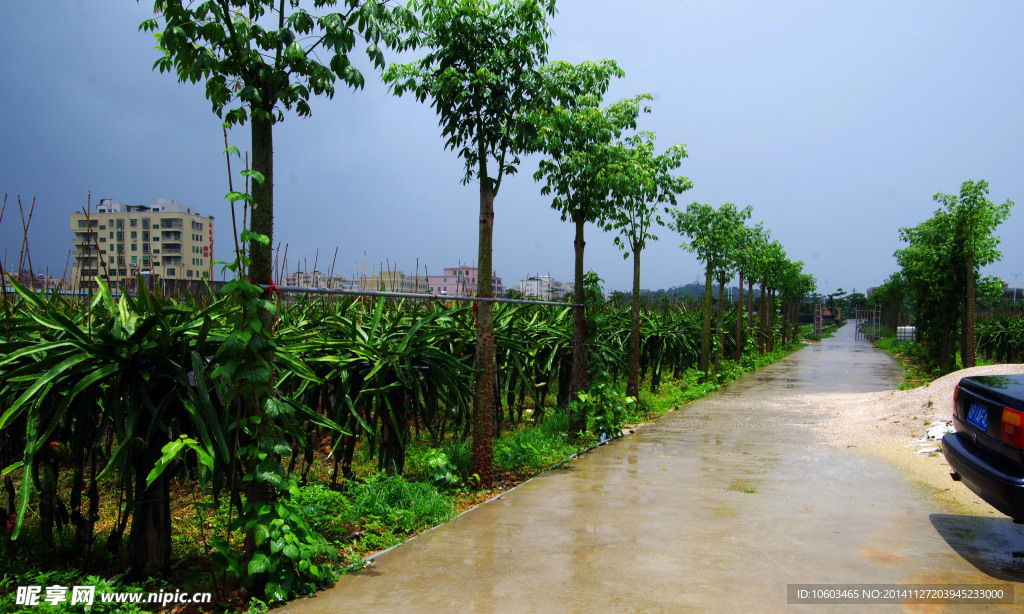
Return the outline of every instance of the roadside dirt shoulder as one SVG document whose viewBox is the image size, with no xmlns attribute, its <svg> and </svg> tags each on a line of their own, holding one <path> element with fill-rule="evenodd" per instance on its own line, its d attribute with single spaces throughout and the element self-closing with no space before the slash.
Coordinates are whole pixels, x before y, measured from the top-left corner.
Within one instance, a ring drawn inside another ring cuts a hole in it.
<svg viewBox="0 0 1024 614">
<path fill-rule="evenodd" d="M 961 484 L 952 481 L 949 467 L 940 451 L 938 439 L 926 439 L 928 430 L 951 421 L 953 389 L 962 377 L 973 375 L 1023 374 L 1023 364 L 1002 364 L 970 368 L 949 374 L 925 386 L 908 391 L 895 390 L 867 393 L 814 395 L 813 402 L 829 417 L 817 427 L 828 443 L 855 452 L 881 458 L 897 467 L 906 474 L 907 478 L 932 490 L 936 497 L 974 515 L 1002 516 Z"/>
</svg>

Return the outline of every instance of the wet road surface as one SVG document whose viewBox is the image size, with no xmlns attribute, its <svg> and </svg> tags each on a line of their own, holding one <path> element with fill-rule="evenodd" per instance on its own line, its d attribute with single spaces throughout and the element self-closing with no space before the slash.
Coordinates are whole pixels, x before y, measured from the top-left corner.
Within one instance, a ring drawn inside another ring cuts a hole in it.
<svg viewBox="0 0 1024 614">
<path fill-rule="evenodd" d="M 1017 605 L 787 605 L 787 585 L 821 583 L 868 584 L 1013 584 L 1023 602 L 1024 559 L 1012 559 L 1013 550 L 1024 550 L 1024 532 L 1005 518 L 977 518 L 939 501 L 927 489 L 910 483 L 891 465 L 823 444 L 808 425 L 822 418 L 807 393 L 862 392 L 895 388 L 899 371 L 889 356 L 853 339 L 853 326 L 846 326 L 836 337 L 811 346 L 575 461 L 570 467 L 545 474 L 378 558 L 372 568 L 342 578 L 333 588 L 279 609 L 280 613 L 377 612 L 664 612 L 697 611 L 1016 611 Z"/>
</svg>

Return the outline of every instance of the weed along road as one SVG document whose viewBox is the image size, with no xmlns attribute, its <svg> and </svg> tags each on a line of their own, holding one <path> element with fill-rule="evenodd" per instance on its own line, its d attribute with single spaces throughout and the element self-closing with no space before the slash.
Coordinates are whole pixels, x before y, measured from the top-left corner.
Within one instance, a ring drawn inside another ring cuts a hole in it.
<svg viewBox="0 0 1024 614">
<path fill-rule="evenodd" d="M 827 584 L 826 589 L 885 590 L 931 585 L 945 589 L 957 585 L 998 585 L 1015 589 L 1024 604 L 1024 567 L 986 556 L 986 552 L 1024 550 L 1024 533 L 1004 518 L 977 519 L 934 496 L 935 492 L 911 482 L 891 464 L 823 442 L 813 423 L 827 418 L 812 399 L 833 392 L 861 392 L 896 388 L 898 369 L 887 355 L 855 340 L 851 324 L 834 337 L 806 348 L 583 457 L 564 469 L 549 472 L 429 533 L 380 556 L 371 568 L 341 578 L 334 588 L 280 608 L 281 613 L 390 612 L 634 612 L 725 611 L 1016 611 L 1022 605 L 961 603 L 866 605 L 842 602 L 820 605 L 788 603 L 794 585 Z"/>
</svg>

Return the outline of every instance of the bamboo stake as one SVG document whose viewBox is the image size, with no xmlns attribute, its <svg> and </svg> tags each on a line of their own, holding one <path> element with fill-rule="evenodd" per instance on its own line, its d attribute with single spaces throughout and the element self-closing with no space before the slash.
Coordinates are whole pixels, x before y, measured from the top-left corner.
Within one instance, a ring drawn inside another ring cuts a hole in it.
<svg viewBox="0 0 1024 614">
<path fill-rule="evenodd" d="M 4 267 L 0 271 L 0 289 L 3 293 L 5 309 L 7 305 L 7 293 L 6 278 L 7 274 L 6 261 L 6 248 L 4 251 L 4 257 L 2 267 Z M 7 195 L 5 192 L 2 204 L 0 204 L 0 222 L 2 222 L 4 210 L 6 209 Z M 9 312 L 8 315 L 8 323 L 9 321 Z"/>
<path fill-rule="evenodd" d="M 66 281 L 67 271 L 69 265 L 71 254 L 71 250 L 69 250 L 66 260 L 64 269 L 62 275 L 61 280 L 58 286 L 58 291 L 62 290 Z"/>
<path fill-rule="evenodd" d="M 17 198 L 22 220 L 23 233 L 20 258 L 19 263 L 18 277 L 22 280 L 22 272 L 27 262 L 30 280 L 30 289 L 35 293 L 35 282 L 33 268 L 31 262 L 30 252 L 28 242 L 28 231 L 31 221 L 33 215 L 36 198 L 33 197 L 26 220 L 26 218 L 22 204 L 20 194 Z"/>
<path fill-rule="evenodd" d="M 338 247 L 336 247 L 329 272 L 328 285 L 328 289 L 332 289 L 333 282 L 334 278 L 334 273 L 336 260 L 338 252 Z"/>
</svg>

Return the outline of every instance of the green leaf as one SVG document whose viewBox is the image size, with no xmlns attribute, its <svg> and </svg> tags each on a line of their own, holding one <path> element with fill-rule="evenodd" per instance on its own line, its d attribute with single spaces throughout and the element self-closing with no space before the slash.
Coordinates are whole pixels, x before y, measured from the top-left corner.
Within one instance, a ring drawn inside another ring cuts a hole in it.
<svg viewBox="0 0 1024 614">
<path fill-rule="evenodd" d="M 249 575 L 264 573 L 268 570 L 269 562 L 265 554 L 257 552 L 253 556 L 248 565 L 247 569 Z"/>
<path fill-rule="evenodd" d="M 248 229 L 244 229 L 240 234 L 240 240 L 246 242 L 255 241 L 267 247 L 270 243 L 270 238 L 266 235 L 257 233 Z"/>
</svg>

